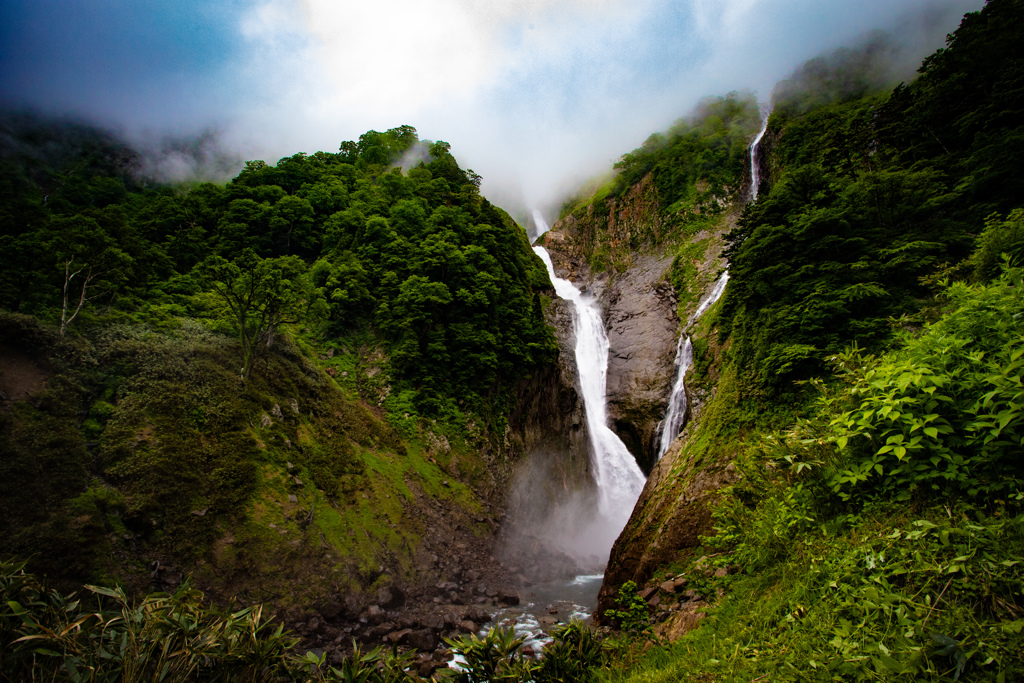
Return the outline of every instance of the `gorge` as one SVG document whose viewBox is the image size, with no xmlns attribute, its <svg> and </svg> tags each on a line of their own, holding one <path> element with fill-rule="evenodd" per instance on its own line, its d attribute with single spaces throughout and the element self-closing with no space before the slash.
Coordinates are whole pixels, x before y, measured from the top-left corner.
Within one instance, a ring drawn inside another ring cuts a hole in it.
<svg viewBox="0 0 1024 683">
<path fill-rule="evenodd" d="M 747 91 L 706 98 L 552 209 L 499 209 L 446 141 L 423 140 L 411 125 L 366 133 L 329 151 L 247 163 L 230 181 L 167 183 L 148 177 L 139 152 L 107 130 L 27 113 L 0 114 L 0 621 L 0 679 L 106 680 L 167 666 L 166 680 L 419 680 L 659 683 L 718 680 L 1015 680 L 1023 676 L 1024 469 L 1024 410 L 1020 405 L 1024 309 L 1020 67 L 1024 16 L 1020 0 L 989 0 L 905 83 L 890 82 L 884 38 L 810 59 L 778 84 L 767 105 Z"/>
</svg>

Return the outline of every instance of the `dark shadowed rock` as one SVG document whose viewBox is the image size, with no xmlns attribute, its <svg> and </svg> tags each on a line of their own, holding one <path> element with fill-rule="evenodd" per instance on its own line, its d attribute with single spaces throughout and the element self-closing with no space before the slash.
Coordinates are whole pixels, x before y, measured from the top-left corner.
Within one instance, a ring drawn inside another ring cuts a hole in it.
<svg viewBox="0 0 1024 683">
<path fill-rule="evenodd" d="M 429 652 L 435 650 L 439 643 L 439 638 L 437 634 L 434 630 L 427 628 L 416 630 L 408 634 L 406 641 L 408 645 L 418 650 Z"/>
</svg>

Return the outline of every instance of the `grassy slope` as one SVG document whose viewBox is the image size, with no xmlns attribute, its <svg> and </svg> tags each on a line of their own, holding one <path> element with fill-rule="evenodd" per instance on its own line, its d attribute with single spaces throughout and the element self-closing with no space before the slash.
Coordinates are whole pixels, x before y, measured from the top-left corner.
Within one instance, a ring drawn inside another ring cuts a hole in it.
<svg viewBox="0 0 1024 683">
<path fill-rule="evenodd" d="M 31 567 L 71 586 L 82 581 L 123 582 L 138 590 L 149 589 L 154 561 L 191 573 L 215 595 L 271 602 L 279 607 L 314 606 L 342 592 L 412 582 L 429 530 L 417 510 L 428 501 L 440 501 L 469 533 L 486 534 L 491 527 L 477 521 L 487 506 L 471 486 L 491 476 L 477 449 L 481 437 L 457 425 L 420 425 L 397 414 L 394 428 L 377 403 L 387 391 L 386 358 L 367 344 L 344 343 L 331 359 L 284 340 L 261 361 L 247 387 L 237 382 L 234 342 L 190 323 L 169 332 L 130 326 L 98 329 L 91 338 L 63 342 L 27 317 L 6 316 L 4 343 L 50 370 L 44 392 L 0 415 L 4 450 L 4 552 L 33 557 Z M 354 386 L 355 368 L 362 363 L 361 396 Z"/>
</svg>

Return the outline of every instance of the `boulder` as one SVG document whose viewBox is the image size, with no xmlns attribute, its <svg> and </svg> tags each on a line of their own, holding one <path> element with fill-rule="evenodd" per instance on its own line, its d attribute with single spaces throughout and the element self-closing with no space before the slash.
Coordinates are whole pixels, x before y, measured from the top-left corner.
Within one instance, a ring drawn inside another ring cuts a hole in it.
<svg viewBox="0 0 1024 683">
<path fill-rule="evenodd" d="M 498 601 L 504 605 L 511 606 L 520 605 L 520 597 L 514 593 L 506 591 L 501 591 L 497 596 Z"/>
<path fill-rule="evenodd" d="M 406 643 L 410 646 L 418 650 L 428 652 L 436 649 L 440 641 L 435 630 L 428 628 L 411 631 L 406 638 Z"/>
<path fill-rule="evenodd" d="M 377 601 L 384 609 L 391 609 L 399 607 L 405 603 L 405 595 L 402 590 L 394 586 L 386 586 L 381 588 L 377 592 Z"/>
<path fill-rule="evenodd" d="M 465 611 L 465 618 L 481 624 L 491 621 L 492 617 L 488 611 L 479 606 L 474 606 Z"/>
<path fill-rule="evenodd" d="M 382 639 L 387 635 L 391 633 L 395 630 L 396 624 L 386 621 L 370 629 L 368 634 L 371 639 Z"/>
<path fill-rule="evenodd" d="M 382 623 L 386 618 L 385 612 L 377 605 L 370 605 L 367 610 L 366 617 L 368 624 L 375 625 Z"/>
<path fill-rule="evenodd" d="M 398 631 L 394 631 L 385 636 L 384 640 L 390 643 L 399 644 L 406 640 L 409 634 L 412 633 L 412 629 L 408 628 L 403 629 Z"/>
</svg>

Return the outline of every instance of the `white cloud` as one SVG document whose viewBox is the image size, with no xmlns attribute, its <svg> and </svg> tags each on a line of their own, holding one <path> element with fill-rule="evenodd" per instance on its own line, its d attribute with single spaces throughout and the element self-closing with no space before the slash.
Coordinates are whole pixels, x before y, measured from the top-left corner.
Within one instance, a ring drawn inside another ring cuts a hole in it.
<svg viewBox="0 0 1024 683">
<path fill-rule="evenodd" d="M 766 99 L 774 82 L 809 57 L 849 41 L 872 28 L 889 26 L 900 14 L 925 7 L 955 7 L 954 18 L 981 0 L 864 0 L 855 7 L 842 0 L 377 0 L 370 2 L 319 0 L 267 0 L 243 13 L 238 29 L 248 44 L 249 59 L 242 67 L 243 80 L 251 83 L 249 98 L 235 116 L 236 144 L 270 159 L 299 151 L 331 150 L 367 130 L 411 124 L 426 138 L 448 140 L 460 161 L 484 175 L 484 192 L 508 202 L 521 192 L 530 203 L 552 206 L 571 185 L 608 168 L 613 160 L 686 112 L 700 97 L 746 88 Z"/>
</svg>

